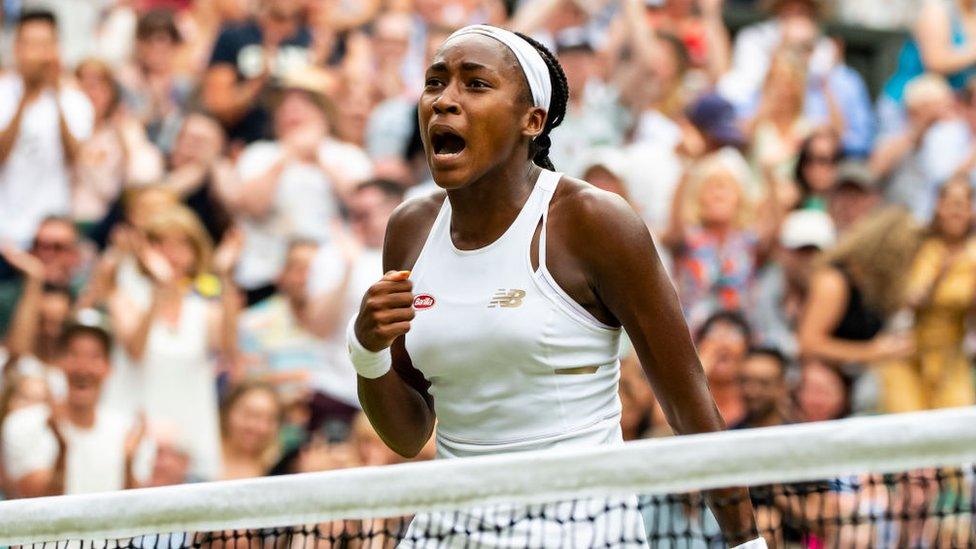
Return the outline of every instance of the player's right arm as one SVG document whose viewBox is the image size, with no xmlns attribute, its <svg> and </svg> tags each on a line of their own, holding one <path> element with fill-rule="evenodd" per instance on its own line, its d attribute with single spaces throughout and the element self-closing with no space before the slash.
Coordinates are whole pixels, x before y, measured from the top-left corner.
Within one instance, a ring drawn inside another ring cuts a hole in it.
<svg viewBox="0 0 976 549">
<path fill-rule="evenodd" d="M 390 219 L 384 244 L 383 261 L 386 274 L 367 291 L 355 322 L 355 334 L 361 345 L 370 351 L 376 352 L 389 348 L 392 354 L 392 370 L 374 380 L 358 376 L 359 397 L 363 409 L 377 433 L 392 450 L 405 457 L 414 457 L 421 451 L 433 432 L 435 421 L 432 397 L 428 393 L 429 382 L 413 366 L 405 348 L 404 339 L 414 315 L 412 285 L 408 277 L 432 225 L 440 204 L 440 198 L 411 201 L 401 206 Z"/>
</svg>

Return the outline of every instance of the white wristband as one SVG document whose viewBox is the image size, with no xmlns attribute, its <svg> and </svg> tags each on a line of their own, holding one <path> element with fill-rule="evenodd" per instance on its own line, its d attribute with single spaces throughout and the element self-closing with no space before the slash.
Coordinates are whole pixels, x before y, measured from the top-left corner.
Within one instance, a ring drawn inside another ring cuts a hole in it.
<svg viewBox="0 0 976 549">
<path fill-rule="evenodd" d="M 389 348 L 376 352 L 369 351 L 361 344 L 355 332 L 355 325 L 356 317 L 353 317 L 347 328 L 347 347 L 350 358 L 358 375 L 368 379 L 376 379 L 388 373 L 392 366 L 392 356 Z"/>
<path fill-rule="evenodd" d="M 732 549 L 767 549 L 767 543 L 763 537 L 759 537 L 731 548 Z"/>
</svg>

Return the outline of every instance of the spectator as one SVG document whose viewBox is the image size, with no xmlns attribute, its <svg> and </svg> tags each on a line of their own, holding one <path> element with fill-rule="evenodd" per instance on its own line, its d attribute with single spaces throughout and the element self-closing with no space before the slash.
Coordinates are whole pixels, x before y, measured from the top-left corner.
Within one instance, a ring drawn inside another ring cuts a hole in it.
<svg viewBox="0 0 976 549">
<path fill-rule="evenodd" d="M 308 66 L 311 34 L 304 21 L 302 1 L 298 0 L 260 0 L 258 16 L 239 25 L 230 26 L 222 30 L 215 43 L 209 66 L 203 79 L 202 98 L 204 106 L 219 119 L 227 130 L 232 144 L 250 143 L 270 136 L 270 114 L 262 105 L 265 90 L 274 78 L 279 78 Z"/>
<path fill-rule="evenodd" d="M 228 393 L 221 405 L 220 413 L 222 460 L 220 479 L 252 478 L 266 475 L 278 457 L 277 438 L 281 420 L 282 406 L 273 387 L 259 382 L 252 381 L 241 383 Z"/>
<path fill-rule="evenodd" d="M 695 340 L 712 395 L 726 424 L 733 425 L 742 420 L 746 413 L 738 380 L 743 362 L 752 343 L 752 332 L 750 326 L 740 314 L 728 312 L 719 312 L 708 318 L 697 331 Z"/>
<path fill-rule="evenodd" d="M 768 219 L 764 224 L 751 225 L 753 207 L 750 195 L 751 170 L 734 150 L 724 150 L 706 157 L 697 164 L 675 192 L 668 231 L 662 236 L 662 243 L 670 249 L 675 258 L 675 275 L 681 300 L 692 327 L 699 326 L 709 315 L 722 310 L 748 310 L 752 302 L 752 291 L 757 267 L 762 264 L 769 253 L 779 225 L 779 209 L 775 185 L 769 183 L 765 199 L 767 206 L 761 209 Z"/>
<path fill-rule="evenodd" d="M 327 112 L 331 108 L 317 80 L 304 79 L 285 82 L 274 112 L 276 141 L 259 141 L 247 147 L 237 162 L 237 170 L 241 180 L 236 188 L 221 189 L 227 207 L 240 211 L 240 220 L 247 242 L 236 277 L 241 286 L 249 292 L 248 303 L 254 303 L 273 293 L 272 282 L 284 263 L 288 242 L 296 238 L 304 238 L 323 243 L 329 240 L 332 222 L 336 217 L 338 208 L 336 193 L 340 195 L 361 177 L 368 177 L 371 167 L 368 159 L 361 150 L 330 138 Z"/>
<path fill-rule="evenodd" d="M 933 73 L 944 77 L 954 90 L 962 90 L 970 77 L 976 75 L 976 41 L 971 36 L 971 30 L 976 23 L 976 3 L 971 0 L 925 0 L 916 20 L 912 36 L 905 44 L 900 54 L 897 69 L 885 85 L 878 105 L 883 135 L 904 131 L 908 84 L 925 73 Z"/>
<path fill-rule="evenodd" d="M 42 405 L 52 400 L 44 377 L 36 375 L 25 375 L 18 372 L 9 370 L 4 366 L 2 380 L 0 387 L 0 428 L 9 414 L 18 410 L 36 405 Z M 13 494 L 16 488 L 5 473 L 3 464 L 2 451 L 0 451 L 0 499 Z M 0 439 L 0 446 L 2 446 L 2 439 Z"/>
<path fill-rule="evenodd" d="M 838 56 L 837 47 L 830 39 L 821 35 L 818 26 L 818 19 L 824 7 L 822 0 L 770 0 L 765 3 L 767 10 L 773 17 L 742 29 L 735 38 L 731 70 L 725 74 L 719 85 L 720 93 L 736 106 L 746 105 L 757 93 L 766 79 L 775 53 L 789 50 L 805 52 L 809 55 L 804 72 L 816 79 L 827 74 L 834 65 Z"/>
<path fill-rule="evenodd" d="M 135 460 L 140 437 L 138 425 L 130 426 L 126 420 L 98 407 L 101 386 L 110 369 L 109 357 L 111 338 L 103 328 L 88 324 L 75 324 L 65 330 L 61 341 L 63 354 L 60 362 L 68 380 L 68 394 L 63 406 L 33 405 L 9 414 L 2 425 L 2 444 L 4 468 L 18 497 L 85 493 L 119 489 L 134 485 Z"/>
<path fill-rule="evenodd" d="M 877 179 L 865 164 L 855 161 L 847 161 L 841 163 L 838 168 L 838 180 L 836 185 L 828 196 L 827 210 L 833 220 L 839 234 L 843 234 L 862 220 L 868 217 L 882 202 Z"/>
<path fill-rule="evenodd" d="M 60 401 L 66 394 L 66 383 L 62 371 L 55 365 L 65 322 L 69 316 L 72 304 L 71 294 L 64 288 L 45 284 L 43 263 L 31 254 L 10 248 L 0 249 L 0 255 L 25 276 L 23 292 L 18 302 L 4 352 L 4 370 L 42 378 L 50 387 L 54 400 Z"/>
<path fill-rule="evenodd" d="M 976 395 L 972 366 L 964 351 L 965 326 L 976 296 L 976 241 L 972 239 L 973 221 L 973 189 L 967 177 L 957 177 L 947 182 L 941 189 L 929 237 L 923 243 L 909 271 L 906 298 L 908 304 L 914 311 L 916 353 L 905 360 L 884 365 L 879 371 L 882 382 L 883 412 L 891 413 L 973 405 Z"/>
<path fill-rule="evenodd" d="M 802 209 L 813 209 L 826 211 L 829 197 L 838 182 L 838 165 L 843 155 L 840 142 L 834 132 L 826 128 L 817 129 L 805 139 L 800 147 L 794 177 L 799 193 L 798 207 Z"/>
<path fill-rule="evenodd" d="M 161 8 L 147 12 L 140 16 L 135 32 L 136 45 L 133 59 L 118 73 L 122 89 L 123 101 L 132 114 L 145 126 L 149 139 L 165 153 L 171 150 L 195 85 L 189 75 L 177 73 L 177 56 L 183 40 L 172 12 Z"/>
<path fill-rule="evenodd" d="M 805 84 L 807 78 L 805 69 L 794 56 L 787 53 L 774 56 L 762 93 L 760 105 L 754 118 L 747 122 L 747 131 L 752 141 L 752 158 L 755 165 L 763 171 L 769 170 L 779 184 L 790 179 L 802 143 L 812 130 L 812 123 L 804 116 Z"/>
<path fill-rule="evenodd" d="M 852 413 L 852 399 L 853 387 L 851 379 L 842 374 L 839 370 L 822 361 L 814 359 L 806 359 L 802 363 L 800 381 L 795 391 L 795 397 L 797 408 L 798 420 L 806 422 L 835 420 L 847 417 Z"/>
<path fill-rule="evenodd" d="M 210 356 L 210 351 L 215 351 L 224 366 L 233 366 L 236 354 L 236 336 L 237 298 L 230 276 L 241 246 L 240 234 L 230 232 L 215 253 L 211 254 L 211 243 L 201 223 L 190 211 L 182 207 L 173 207 L 155 216 L 145 228 L 148 241 L 137 246 L 136 253 L 151 282 L 150 295 L 135 295 L 119 287 L 109 301 L 113 324 L 128 358 L 135 363 L 141 372 L 143 391 L 139 402 L 150 422 L 168 421 L 176 425 L 185 433 L 193 452 L 192 473 L 202 478 L 215 479 L 219 473 L 218 418 L 215 386 L 217 373 Z M 210 299 L 219 286 L 223 287 L 218 303 Z M 207 276 L 212 266 L 219 280 Z"/>
<path fill-rule="evenodd" d="M 699 133 L 702 140 L 702 154 L 710 154 L 726 147 L 732 147 L 740 150 L 746 148 L 745 137 L 737 124 L 734 106 L 717 93 L 706 93 L 699 97 L 694 103 L 689 106 L 687 116 L 689 120 Z"/>
<path fill-rule="evenodd" d="M 755 328 L 763 345 L 778 349 L 791 357 L 797 356 L 796 328 L 809 288 L 809 281 L 816 257 L 821 253 L 833 247 L 836 239 L 836 233 L 833 222 L 826 213 L 815 210 L 794 211 L 785 218 L 779 237 L 779 245 L 775 253 L 774 259 L 763 268 L 757 283 L 755 315 Z"/>
<path fill-rule="evenodd" d="M 388 220 L 403 198 L 403 190 L 396 183 L 384 180 L 372 180 L 359 185 L 348 201 L 352 235 L 337 231 L 335 240 L 319 250 L 312 264 L 308 290 L 310 298 L 309 324 L 317 335 L 328 339 L 331 357 L 327 362 L 329 372 L 320 374 L 330 383 L 319 388 L 327 398 L 323 402 L 337 401 L 345 406 L 331 406 L 341 410 L 350 406 L 359 408 L 354 371 L 345 348 L 345 328 L 357 311 L 363 295 L 382 271 L 382 248 Z"/>
<path fill-rule="evenodd" d="M 798 328 L 799 349 L 802 356 L 823 360 L 853 375 L 864 373 L 864 367 L 879 361 L 909 357 L 914 351 L 914 344 L 909 336 L 882 332 L 886 318 L 897 310 L 902 303 L 906 271 L 917 249 L 918 241 L 916 227 L 909 214 L 898 208 L 890 208 L 861 221 L 844 236 L 835 248 L 824 256 L 812 277 Z M 861 383 L 856 407 L 860 410 L 873 408 L 877 396 L 869 383 L 874 381 L 868 376 L 858 376 Z"/>
<path fill-rule="evenodd" d="M 600 72 L 600 59 L 583 29 L 575 28 L 565 30 L 556 35 L 556 53 L 566 75 L 570 98 L 565 117 L 560 126 L 560 130 L 552 135 L 552 147 L 550 156 L 555 164 L 568 173 L 575 174 L 582 173 L 578 161 L 593 147 L 614 147 L 622 144 L 624 131 L 628 122 L 626 113 L 618 100 L 619 95 L 613 86 L 603 81 Z"/>
<path fill-rule="evenodd" d="M 62 81 L 61 68 L 58 52 L 57 22 L 49 11 L 23 12 L 17 24 L 14 48 L 17 69 L 0 77 L 0 127 L 4 128 L 0 133 L 0 237 L 25 247 L 46 216 L 67 214 L 71 210 L 69 170 L 77 160 L 79 144 L 91 135 L 93 123 L 92 107 L 85 95 Z"/>
<path fill-rule="evenodd" d="M 121 109 L 121 90 L 108 65 L 94 58 L 81 61 L 76 71 L 78 81 L 94 108 L 94 132 L 90 138 L 81 143 L 75 167 L 71 201 L 73 218 L 86 233 L 93 231 L 94 227 L 108 215 L 111 206 L 127 186 L 155 183 L 162 177 L 162 157 L 159 151 L 148 139 L 141 123 Z"/>
<path fill-rule="evenodd" d="M 972 141 L 968 124 L 954 112 L 953 92 L 943 77 L 928 74 L 911 81 L 906 87 L 904 96 L 909 126 L 902 131 L 890 134 L 879 143 L 870 160 L 871 171 L 888 181 L 885 191 L 887 201 L 910 208 L 919 223 L 926 223 L 931 219 L 938 187 L 964 164 Z"/>
<path fill-rule="evenodd" d="M 185 205 L 192 209 L 204 224 L 212 240 L 219 241 L 231 224 L 231 216 L 222 200 L 221 190 L 239 184 L 232 162 L 223 156 L 226 138 L 222 128 L 216 120 L 202 112 L 191 112 L 184 117 L 168 160 L 169 172 L 163 182 L 163 187 L 177 194 Z"/>
<path fill-rule="evenodd" d="M 148 426 L 145 436 L 154 450 L 152 461 L 153 466 L 144 487 L 153 487 L 168 486 L 188 483 L 197 481 L 190 472 L 192 451 L 178 427 L 172 424 L 159 423 Z"/>
<path fill-rule="evenodd" d="M 30 254 L 39 260 L 43 271 L 41 281 L 51 287 L 68 288 L 72 296 L 80 289 L 84 282 L 84 261 L 78 233 L 73 223 L 67 217 L 52 217 L 42 220 L 30 246 Z M 6 332 L 15 308 L 25 287 L 19 279 L 0 280 L 0 333 Z M 8 265 L 23 274 L 25 270 L 15 265 Z"/>
<path fill-rule="evenodd" d="M 786 378 L 788 362 L 785 356 L 774 348 L 758 348 L 750 351 L 744 361 L 739 376 L 739 380 L 745 412 L 743 420 L 730 429 L 747 429 L 783 425 L 791 422 L 791 413 L 789 409 L 788 392 Z"/>
<path fill-rule="evenodd" d="M 242 315 L 240 325 L 242 359 L 249 374 L 274 386 L 286 405 L 308 398 L 313 388 L 335 386 L 330 361 L 332 357 L 325 341 L 317 336 L 309 321 L 310 303 L 307 294 L 310 267 L 319 247 L 317 242 L 298 240 L 290 244 L 284 267 L 276 282 L 276 293 L 247 309 Z M 350 389 L 344 400 L 350 411 L 346 421 L 358 410 L 354 374 L 351 370 L 347 375 L 341 377 L 341 385 Z M 327 378 L 316 382 L 315 377 Z"/>
<path fill-rule="evenodd" d="M 647 21 L 653 29 L 671 33 L 680 39 L 689 53 L 690 60 L 693 66 L 703 69 L 713 82 L 717 80 L 729 70 L 731 44 L 722 16 L 722 8 L 723 0 L 669 0 L 664 2 L 654 3 L 644 2 Z"/>
</svg>

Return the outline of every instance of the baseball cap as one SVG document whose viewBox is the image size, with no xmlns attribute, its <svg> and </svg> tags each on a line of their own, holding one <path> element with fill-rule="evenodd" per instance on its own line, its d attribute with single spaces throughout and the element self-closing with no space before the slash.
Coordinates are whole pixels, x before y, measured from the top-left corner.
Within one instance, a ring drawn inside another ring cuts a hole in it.
<svg viewBox="0 0 976 549">
<path fill-rule="evenodd" d="M 836 230 L 833 222 L 829 215 L 819 210 L 797 210 L 789 214 L 784 220 L 780 233 L 780 242 L 783 247 L 794 250 L 806 247 L 815 247 L 822 250 L 832 247 L 836 241 Z"/>
<path fill-rule="evenodd" d="M 849 160 L 841 163 L 838 167 L 838 187 L 843 186 L 854 186 L 866 192 L 873 192 L 877 186 L 877 178 L 864 162 Z"/>
<path fill-rule="evenodd" d="M 724 145 L 739 146 L 745 143 L 745 139 L 736 122 L 736 115 L 734 106 L 717 93 L 706 93 L 695 101 L 688 109 L 687 114 L 690 121 L 701 131 L 708 136 Z"/>
</svg>

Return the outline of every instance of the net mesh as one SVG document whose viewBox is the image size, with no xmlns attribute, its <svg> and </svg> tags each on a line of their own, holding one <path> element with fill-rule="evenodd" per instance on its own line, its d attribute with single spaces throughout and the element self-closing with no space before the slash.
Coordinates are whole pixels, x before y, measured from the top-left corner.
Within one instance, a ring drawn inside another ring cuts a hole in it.
<svg viewBox="0 0 976 549">
<path fill-rule="evenodd" d="M 976 409 L 955 410 L 632 443 L 621 447 L 513 455 L 175 487 L 0 503 L 0 544 L 45 548 L 163 548 L 214 547 L 240 548 L 521 547 L 625 547 L 704 548 L 729 546 L 711 510 L 740 502 L 713 489 L 747 484 L 761 534 L 775 547 L 976 547 Z"/>
</svg>

